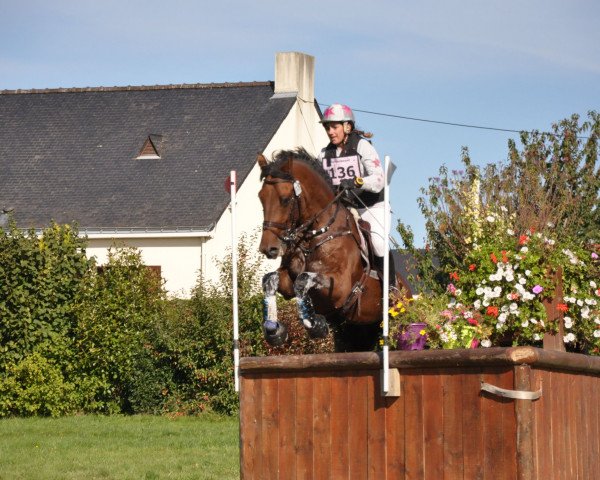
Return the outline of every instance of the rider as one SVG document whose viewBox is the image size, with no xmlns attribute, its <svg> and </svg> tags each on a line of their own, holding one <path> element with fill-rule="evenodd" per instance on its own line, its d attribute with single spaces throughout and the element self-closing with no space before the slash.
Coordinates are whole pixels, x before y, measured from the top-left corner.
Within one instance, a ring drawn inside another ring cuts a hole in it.
<svg viewBox="0 0 600 480">
<path fill-rule="evenodd" d="M 386 252 L 386 244 L 384 236 L 384 219 L 386 214 L 389 223 L 391 217 L 389 207 L 386 209 L 384 198 L 385 173 L 382 164 L 376 151 L 368 139 L 374 135 L 355 129 L 355 119 L 352 111 L 348 106 L 336 103 L 328 107 L 325 111 L 321 121 L 331 142 L 326 147 L 322 149 L 318 157 L 337 189 L 351 190 L 351 197 L 355 193 L 359 198 L 357 210 L 361 218 L 369 223 L 371 229 L 370 233 L 374 256 L 375 267 L 383 272 L 383 257 Z M 392 255 L 390 254 L 389 272 L 390 284 L 395 285 L 395 269 Z"/>
</svg>

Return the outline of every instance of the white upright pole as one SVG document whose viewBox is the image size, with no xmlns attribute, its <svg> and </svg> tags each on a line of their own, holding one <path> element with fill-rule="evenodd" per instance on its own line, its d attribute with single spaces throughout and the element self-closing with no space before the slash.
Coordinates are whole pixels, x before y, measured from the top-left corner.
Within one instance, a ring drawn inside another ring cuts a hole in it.
<svg viewBox="0 0 600 480">
<path fill-rule="evenodd" d="M 237 187 L 236 170 L 230 171 L 231 214 L 231 237 L 232 253 L 231 257 L 232 265 L 232 299 L 233 321 L 233 345 L 234 367 L 234 373 L 235 391 L 239 393 L 239 359 L 240 355 L 239 350 L 239 330 L 238 307 L 238 274 L 237 270 L 238 252 L 236 229 L 236 191 Z"/>
<path fill-rule="evenodd" d="M 383 333 L 383 381 L 382 389 L 385 395 L 389 392 L 389 380 L 390 376 L 389 371 L 389 321 L 388 316 L 389 294 L 389 235 L 390 223 L 388 218 L 389 200 L 388 171 L 390 163 L 390 157 L 386 155 L 384 158 L 384 176 L 385 180 L 384 187 L 384 247 L 384 262 L 383 283 L 382 287 L 383 293 L 383 311 L 382 315 Z"/>
</svg>

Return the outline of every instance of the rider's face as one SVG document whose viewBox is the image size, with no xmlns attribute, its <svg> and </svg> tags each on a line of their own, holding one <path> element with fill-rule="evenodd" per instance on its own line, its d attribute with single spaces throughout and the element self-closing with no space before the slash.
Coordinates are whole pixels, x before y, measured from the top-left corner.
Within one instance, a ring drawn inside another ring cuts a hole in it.
<svg viewBox="0 0 600 480">
<path fill-rule="evenodd" d="M 332 144 L 337 146 L 341 145 L 344 141 L 346 135 L 344 132 L 343 123 L 339 122 L 331 122 L 324 124 L 324 127 L 330 140 Z"/>
</svg>

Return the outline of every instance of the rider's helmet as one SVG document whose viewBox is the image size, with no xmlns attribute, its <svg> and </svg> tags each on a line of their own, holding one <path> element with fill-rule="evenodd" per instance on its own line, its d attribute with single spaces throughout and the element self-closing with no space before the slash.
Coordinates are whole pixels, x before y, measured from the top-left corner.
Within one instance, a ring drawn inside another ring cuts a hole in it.
<svg viewBox="0 0 600 480">
<path fill-rule="evenodd" d="M 347 106 L 339 103 L 335 103 L 328 107 L 323 114 L 323 119 L 319 122 L 323 124 L 331 122 L 351 122 L 354 124 L 355 120 L 354 115 L 351 109 Z"/>
</svg>

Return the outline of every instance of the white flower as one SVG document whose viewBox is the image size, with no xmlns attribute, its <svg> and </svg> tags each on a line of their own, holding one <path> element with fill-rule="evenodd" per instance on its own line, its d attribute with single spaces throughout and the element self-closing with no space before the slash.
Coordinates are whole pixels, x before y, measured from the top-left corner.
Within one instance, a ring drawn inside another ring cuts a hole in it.
<svg viewBox="0 0 600 480">
<path fill-rule="evenodd" d="M 569 328 L 568 329 L 572 328 L 573 324 L 573 320 L 569 317 L 564 317 L 564 324 L 565 328 Z"/>
<path fill-rule="evenodd" d="M 541 339 L 541 338 L 540 334 L 536 333 L 533 335 L 533 339 L 536 341 L 542 340 Z"/>
<path fill-rule="evenodd" d="M 576 336 L 572 333 L 568 333 L 568 334 L 564 336 L 564 343 L 571 343 L 575 341 L 576 340 Z"/>
<path fill-rule="evenodd" d="M 526 270 L 525 273 L 526 276 L 530 276 L 531 275 L 531 271 L 530 270 Z"/>
<path fill-rule="evenodd" d="M 514 235 L 514 231 L 511 229 L 507 229 L 506 232 L 508 235 L 512 236 Z"/>
<path fill-rule="evenodd" d="M 495 220 L 494 216 L 490 215 L 489 214 L 486 218 L 487 221 L 491 223 L 493 223 Z"/>
<path fill-rule="evenodd" d="M 529 322 L 528 320 L 524 320 L 521 324 L 521 325 L 523 328 L 527 328 L 529 326 Z"/>
<path fill-rule="evenodd" d="M 508 316 L 508 314 L 506 313 L 500 313 L 498 317 L 498 322 L 501 323 L 505 323 Z"/>
<path fill-rule="evenodd" d="M 525 285 L 526 283 L 526 279 L 522 277 L 521 278 L 520 276 L 518 281 L 520 285 Z"/>
<path fill-rule="evenodd" d="M 517 303 L 514 302 L 510 304 L 509 310 L 514 313 L 515 312 L 517 311 L 518 307 Z"/>
<path fill-rule="evenodd" d="M 579 299 L 576 302 L 577 305 L 581 307 L 583 306 L 583 301 Z"/>
<path fill-rule="evenodd" d="M 475 292 L 478 295 L 482 295 L 484 292 L 483 288 L 479 287 L 478 287 Z"/>
<path fill-rule="evenodd" d="M 503 204 L 500 208 L 502 212 L 508 212 L 508 210 Z"/>
<path fill-rule="evenodd" d="M 595 289 L 597 288 L 597 286 L 596 282 L 592 280 L 592 281 L 589 282 L 591 287 Z"/>
<path fill-rule="evenodd" d="M 529 321 L 534 324 L 537 324 L 538 323 L 537 319 L 533 318 L 530 318 Z"/>
<path fill-rule="evenodd" d="M 528 252 L 528 248 L 527 246 L 523 246 L 520 250 L 521 252 L 526 253 Z"/>
<path fill-rule="evenodd" d="M 598 329 L 594 331 L 593 334 L 594 337 L 599 338 L 600 336 L 600 329 Z"/>
<path fill-rule="evenodd" d="M 478 310 L 479 310 L 481 306 L 481 302 L 479 299 L 474 302 L 474 308 Z"/>
<path fill-rule="evenodd" d="M 481 346 L 485 348 L 487 348 L 491 347 L 491 341 L 488 339 L 483 339 L 481 342 Z M 597 330 L 597 332 L 600 332 L 600 330 Z"/>
</svg>

